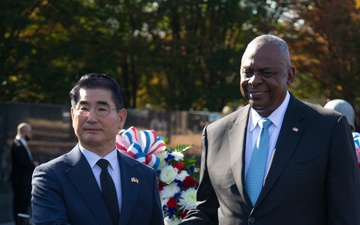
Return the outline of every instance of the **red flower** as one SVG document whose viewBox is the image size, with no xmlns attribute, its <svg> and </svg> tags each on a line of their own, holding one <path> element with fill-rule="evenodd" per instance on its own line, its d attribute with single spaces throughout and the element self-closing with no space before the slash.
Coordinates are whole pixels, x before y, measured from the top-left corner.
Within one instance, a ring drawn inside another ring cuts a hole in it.
<svg viewBox="0 0 360 225">
<path fill-rule="evenodd" d="M 175 198 L 173 197 L 172 197 L 168 200 L 167 205 L 168 206 L 166 207 L 171 208 L 177 209 L 177 202 Z"/>
<path fill-rule="evenodd" d="M 158 187 L 159 191 L 163 190 L 164 184 L 162 182 L 158 182 Z"/>
<path fill-rule="evenodd" d="M 183 181 L 183 183 L 186 188 L 190 187 L 194 187 L 197 183 L 197 181 L 193 178 L 191 176 L 187 176 Z"/>
<path fill-rule="evenodd" d="M 173 164 L 173 167 L 178 169 L 178 173 L 180 174 L 181 170 L 183 170 L 185 167 L 184 163 L 175 163 L 177 164 Z"/>
<path fill-rule="evenodd" d="M 184 219 L 186 216 L 189 210 L 184 210 L 182 214 L 181 215 L 181 219 Z"/>
</svg>

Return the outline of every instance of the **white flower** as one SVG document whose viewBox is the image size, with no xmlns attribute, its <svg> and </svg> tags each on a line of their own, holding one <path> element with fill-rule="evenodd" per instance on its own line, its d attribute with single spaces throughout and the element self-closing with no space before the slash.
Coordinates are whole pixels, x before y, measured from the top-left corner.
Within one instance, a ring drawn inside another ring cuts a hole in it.
<svg viewBox="0 0 360 225">
<path fill-rule="evenodd" d="M 176 225 L 180 224 L 181 220 L 180 218 L 176 217 L 175 217 L 172 219 L 168 218 L 170 217 L 165 217 L 164 219 L 165 225 Z"/>
<path fill-rule="evenodd" d="M 186 190 L 182 192 L 181 191 L 181 196 L 179 200 L 179 204 L 181 209 L 188 209 L 188 210 L 194 207 L 195 207 L 196 203 L 196 189 L 192 188 L 190 188 Z"/>
<path fill-rule="evenodd" d="M 186 170 L 182 170 L 181 172 L 177 174 L 176 179 L 181 181 L 182 183 L 184 179 L 188 176 L 189 176 L 188 172 Z"/>
<path fill-rule="evenodd" d="M 164 167 L 168 165 L 169 164 L 165 161 L 165 157 L 166 159 L 168 155 L 167 151 L 163 151 L 161 152 L 156 154 L 156 155 L 160 160 L 160 164 L 158 168 L 158 170 L 160 170 L 161 171 Z"/>
<path fill-rule="evenodd" d="M 168 184 L 169 184 L 174 181 L 177 175 L 178 169 L 174 168 L 170 165 L 169 166 L 165 166 L 162 170 L 160 174 L 160 180 L 165 183 Z"/>
<path fill-rule="evenodd" d="M 168 185 L 163 187 L 163 190 L 161 191 L 163 199 L 164 198 L 168 198 L 173 197 L 176 193 L 180 192 L 180 188 L 178 187 L 176 183 L 172 183 Z"/>
<path fill-rule="evenodd" d="M 170 154 L 174 156 L 174 160 L 178 161 L 182 161 L 184 159 L 184 155 L 180 152 L 179 152 L 174 151 Z"/>
</svg>

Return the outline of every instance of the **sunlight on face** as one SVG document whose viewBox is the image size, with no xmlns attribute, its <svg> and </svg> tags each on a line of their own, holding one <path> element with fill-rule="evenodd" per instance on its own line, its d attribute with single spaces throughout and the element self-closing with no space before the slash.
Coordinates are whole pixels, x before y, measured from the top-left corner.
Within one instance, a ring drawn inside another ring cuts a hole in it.
<svg viewBox="0 0 360 225">
<path fill-rule="evenodd" d="M 270 44 L 261 46 L 259 49 L 255 42 L 247 48 L 243 56 L 240 71 L 241 76 L 240 89 L 243 96 L 248 100 L 251 107 L 257 111 L 261 115 L 265 117 L 268 116 L 281 104 L 285 97 L 288 89 L 288 85 L 292 82 L 294 75 L 291 69 L 287 68 L 287 64 L 284 57 L 281 57 L 281 54 L 278 48 Z"/>
<path fill-rule="evenodd" d="M 122 129 L 126 119 L 126 110 L 121 108 L 120 112 L 114 110 L 116 107 L 111 97 L 111 92 L 104 89 L 79 89 L 79 101 L 76 106 L 77 109 L 71 108 L 71 112 L 73 121 L 73 127 L 76 135 L 81 145 L 85 148 L 96 153 L 98 152 L 114 150 L 116 135 L 120 129 Z M 107 116 L 102 115 L 104 107 L 105 108 L 110 109 Z M 80 107 L 83 111 L 87 110 L 90 112 L 84 113 L 79 113 Z M 99 116 L 96 110 L 102 110 Z"/>
</svg>

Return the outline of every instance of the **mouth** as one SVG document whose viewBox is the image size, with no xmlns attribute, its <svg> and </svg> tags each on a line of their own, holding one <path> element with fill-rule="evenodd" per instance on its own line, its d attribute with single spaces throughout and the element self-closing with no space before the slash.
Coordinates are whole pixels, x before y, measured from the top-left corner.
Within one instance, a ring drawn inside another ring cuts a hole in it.
<svg viewBox="0 0 360 225">
<path fill-rule="evenodd" d="M 249 91 L 249 97 L 251 98 L 256 97 L 260 97 L 265 94 L 267 94 L 267 91 Z"/>
<path fill-rule="evenodd" d="M 89 133 L 95 133 L 100 131 L 100 129 L 96 129 L 87 128 L 83 129 L 83 130 Z"/>
</svg>

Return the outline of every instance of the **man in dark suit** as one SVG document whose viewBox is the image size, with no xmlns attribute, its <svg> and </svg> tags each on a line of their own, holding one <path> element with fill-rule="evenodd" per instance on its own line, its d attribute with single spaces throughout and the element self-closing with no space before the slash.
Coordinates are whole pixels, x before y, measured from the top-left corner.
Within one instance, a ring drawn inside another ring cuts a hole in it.
<svg viewBox="0 0 360 225">
<path fill-rule="evenodd" d="M 31 194 L 31 180 L 33 171 L 35 167 L 38 163 L 33 160 L 32 154 L 30 150 L 27 145 L 27 141 L 30 141 L 32 134 L 32 128 L 30 124 L 26 123 L 20 123 L 17 128 L 17 134 L 14 139 L 10 149 L 11 161 L 12 170 L 11 171 L 11 181 L 13 193 L 13 217 L 16 223 L 17 219 L 17 215 L 20 213 L 27 214 L 29 209 Z"/>
<path fill-rule="evenodd" d="M 71 102 L 71 113 L 74 130 L 79 142 L 70 152 L 36 168 L 33 177 L 32 205 L 33 209 L 33 221 L 35 225 L 50 224 L 95 225 L 123 225 L 127 224 L 148 225 L 163 225 L 163 217 L 156 177 L 154 170 L 119 152 L 115 146 L 116 134 L 123 128 L 127 114 L 119 85 L 109 76 L 101 74 L 87 74 L 82 77 L 70 92 Z M 108 196 L 111 192 L 115 192 L 112 196 Z"/>
<path fill-rule="evenodd" d="M 209 125 L 203 130 L 201 172 L 196 207 L 189 212 L 181 225 L 208 225 L 212 224 L 231 225 L 255 224 L 262 225 L 326 225 L 330 224 L 359 225 L 360 193 L 360 183 L 353 143 L 350 128 L 345 117 L 333 111 L 327 110 L 321 107 L 301 102 L 288 92 L 288 87 L 295 79 L 295 68 L 291 65 L 289 50 L 284 40 L 272 35 L 261 35 L 253 40 L 247 47 L 241 62 L 241 94 L 248 100 L 249 104 L 233 113 Z M 263 167 L 253 174 L 253 168 L 260 164 L 253 161 L 261 149 L 256 142 L 263 130 L 269 130 Z M 253 182 L 254 178 L 261 178 L 259 191 L 255 196 Z M 260 128 L 258 122 L 265 118 L 271 122 L 268 128 Z"/>
</svg>

